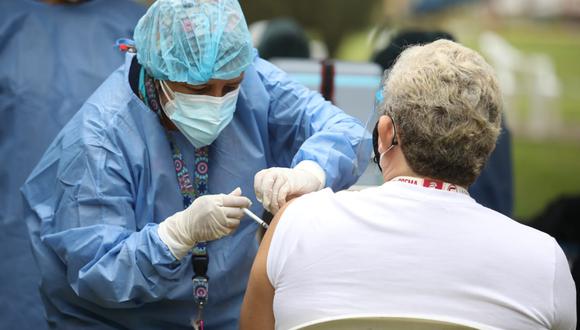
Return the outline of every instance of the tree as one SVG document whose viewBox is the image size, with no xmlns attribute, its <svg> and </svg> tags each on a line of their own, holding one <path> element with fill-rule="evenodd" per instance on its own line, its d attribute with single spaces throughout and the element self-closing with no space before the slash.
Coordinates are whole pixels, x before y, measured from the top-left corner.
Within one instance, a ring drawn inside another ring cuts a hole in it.
<svg viewBox="0 0 580 330">
<path fill-rule="evenodd" d="M 306 30 L 315 31 L 319 33 L 328 47 L 330 56 L 334 56 L 340 44 L 342 38 L 350 32 L 368 27 L 370 24 L 372 13 L 374 9 L 380 8 L 381 0 L 294 0 L 290 1 L 286 0 L 242 0 L 240 3 L 244 11 L 248 24 L 260 20 L 264 20 L 279 17 L 291 17 L 301 24 Z"/>
</svg>

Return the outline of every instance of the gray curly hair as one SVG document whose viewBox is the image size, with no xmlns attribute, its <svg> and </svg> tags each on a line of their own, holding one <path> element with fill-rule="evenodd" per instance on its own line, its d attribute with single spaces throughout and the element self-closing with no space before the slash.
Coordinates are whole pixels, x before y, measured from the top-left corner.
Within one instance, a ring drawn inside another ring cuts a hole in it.
<svg viewBox="0 0 580 330">
<path fill-rule="evenodd" d="M 422 176 L 442 180 L 463 186 L 470 186 L 480 173 L 494 147 L 500 131 L 502 104 L 501 94 L 492 67 L 476 52 L 451 41 L 441 40 L 426 45 L 411 47 L 404 51 L 388 74 L 383 89 L 384 100 L 379 109 L 380 114 L 391 116 L 398 130 L 403 154 L 412 170 Z"/>
</svg>

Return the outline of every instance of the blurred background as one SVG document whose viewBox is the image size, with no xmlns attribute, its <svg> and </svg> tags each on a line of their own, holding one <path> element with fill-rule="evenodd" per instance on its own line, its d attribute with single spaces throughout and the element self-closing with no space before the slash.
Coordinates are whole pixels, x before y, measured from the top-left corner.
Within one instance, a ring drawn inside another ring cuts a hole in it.
<svg viewBox="0 0 580 330">
<path fill-rule="evenodd" d="M 549 203 L 564 196 L 580 196 L 580 0 L 387 0 L 240 0 L 253 33 L 265 34 L 269 30 L 264 21 L 283 17 L 292 19 L 303 28 L 310 41 L 310 56 L 319 59 L 330 58 L 351 61 L 370 61 L 377 52 L 387 46 L 393 35 L 404 29 L 436 30 L 449 32 L 461 43 L 480 51 L 496 69 L 504 94 L 507 127 L 512 131 L 515 193 L 514 218 L 527 223 L 544 211 Z M 140 1 L 148 5 L 153 1 Z"/>
<path fill-rule="evenodd" d="M 580 0 L 239 0 L 247 19 L 254 42 L 262 57 L 270 60 L 299 82 L 320 92 L 326 98 L 373 127 L 377 119 L 372 117 L 377 89 L 383 72 L 408 44 L 428 42 L 440 38 L 451 38 L 480 52 L 496 70 L 505 103 L 504 129 L 495 150 L 477 182 L 469 188 L 471 195 L 484 205 L 548 233 L 558 240 L 568 257 L 576 283 L 580 281 L 580 208 Z M 0 109 L 6 116 L 4 126 L 0 126 L 0 143 L 0 151 L 16 157 L 1 157 L 4 165 L 0 170 L 0 191 L 8 191 L 0 196 L 0 266 L 11 270 L 0 274 L 0 289 L 4 296 L 20 299 L 0 299 L 0 327 L 43 329 L 45 324 L 36 285 L 38 278 L 24 221 L 20 221 L 18 189 L 55 135 L 108 74 L 124 60 L 121 51 L 124 41 L 111 48 L 117 37 L 131 37 L 134 25 L 145 10 L 136 4 L 151 5 L 154 0 L 116 1 L 95 1 L 94 6 L 71 6 L 79 0 L 41 0 L 46 3 L 68 5 L 57 9 L 39 6 L 37 1 L 0 0 L 0 29 L 4 38 L 0 50 L 8 65 L 1 66 Z M 357 185 L 382 184 L 382 176 L 372 163 L 367 169 L 357 169 L 362 176 Z M 91 40 L 82 46 L 63 51 L 63 45 L 77 44 L 79 40 Z M 43 122 L 43 129 L 31 135 L 35 125 Z M 29 111 L 37 108 L 51 111 Z M 15 138 L 3 140 L 3 135 Z M 31 36 L 35 47 L 30 47 Z"/>
</svg>

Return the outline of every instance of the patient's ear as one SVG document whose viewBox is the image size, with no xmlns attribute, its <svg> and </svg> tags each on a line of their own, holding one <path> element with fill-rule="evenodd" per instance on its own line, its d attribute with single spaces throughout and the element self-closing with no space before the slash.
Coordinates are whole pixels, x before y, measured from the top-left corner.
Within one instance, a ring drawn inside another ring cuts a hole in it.
<svg viewBox="0 0 580 330">
<path fill-rule="evenodd" d="M 393 137 L 394 131 L 393 126 L 394 124 L 390 116 L 384 115 L 379 118 L 377 129 L 378 135 L 378 149 L 379 153 L 383 153 L 390 147 L 391 147 L 394 136 Z"/>
</svg>

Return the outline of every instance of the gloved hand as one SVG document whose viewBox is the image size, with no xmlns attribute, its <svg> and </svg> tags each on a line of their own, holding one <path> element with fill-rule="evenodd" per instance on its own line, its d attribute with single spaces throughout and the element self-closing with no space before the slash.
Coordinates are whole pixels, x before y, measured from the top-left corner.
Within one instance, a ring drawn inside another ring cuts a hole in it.
<svg viewBox="0 0 580 330">
<path fill-rule="evenodd" d="M 254 183 L 255 193 L 258 200 L 263 203 L 264 208 L 275 215 L 281 207 L 286 203 L 288 197 L 293 196 L 298 196 L 322 189 L 325 185 L 326 177 L 324 170 L 315 162 L 311 161 L 302 161 L 294 168 L 280 168 L 276 167 L 263 170 L 256 174 Z"/>
<path fill-rule="evenodd" d="M 237 188 L 228 195 L 223 194 L 213 195 L 205 195 L 197 198 L 188 208 L 169 217 L 159 224 L 158 229 L 158 234 L 160 238 L 169 248 L 172 253 L 178 260 L 184 257 L 193 246 L 198 242 L 215 240 L 223 237 L 229 234 L 238 227 L 240 220 L 244 215 L 242 208 L 250 208 L 251 202 L 248 198 L 241 195 L 241 189 Z"/>
</svg>

